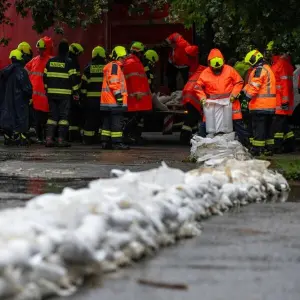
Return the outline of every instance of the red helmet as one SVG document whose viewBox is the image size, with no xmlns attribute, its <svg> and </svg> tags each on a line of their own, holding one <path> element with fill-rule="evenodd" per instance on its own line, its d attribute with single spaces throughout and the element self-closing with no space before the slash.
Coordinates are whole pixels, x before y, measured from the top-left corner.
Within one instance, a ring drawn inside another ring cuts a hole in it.
<svg viewBox="0 0 300 300">
<path fill-rule="evenodd" d="M 185 49 L 186 54 L 193 57 L 197 56 L 199 52 L 199 50 L 198 46 L 187 46 Z"/>
</svg>

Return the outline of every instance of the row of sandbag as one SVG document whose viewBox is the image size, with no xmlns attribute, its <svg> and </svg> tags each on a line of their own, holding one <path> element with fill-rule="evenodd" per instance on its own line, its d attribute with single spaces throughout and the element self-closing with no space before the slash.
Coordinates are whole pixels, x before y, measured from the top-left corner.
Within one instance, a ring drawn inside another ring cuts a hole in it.
<svg viewBox="0 0 300 300">
<path fill-rule="evenodd" d="M 162 247 L 174 244 L 177 239 L 192 237 L 202 233 L 199 221 L 214 214 L 220 214 L 235 205 L 244 205 L 250 202 L 264 201 L 269 199 L 275 201 L 285 201 L 289 188 L 285 179 L 280 175 L 267 170 L 267 162 L 252 160 L 244 161 L 230 160 L 213 167 L 203 167 L 184 174 L 181 170 L 169 168 L 164 164 L 159 168 L 137 173 L 118 171 L 111 171 L 115 178 L 92 181 L 87 188 L 76 190 L 67 188 L 60 194 L 47 194 L 39 196 L 29 202 L 25 208 L 8 209 L 0 212 L 0 299 L 37 300 L 53 295 L 67 296 L 75 292 L 86 276 L 114 271 L 146 255 L 153 255 Z"/>
</svg>

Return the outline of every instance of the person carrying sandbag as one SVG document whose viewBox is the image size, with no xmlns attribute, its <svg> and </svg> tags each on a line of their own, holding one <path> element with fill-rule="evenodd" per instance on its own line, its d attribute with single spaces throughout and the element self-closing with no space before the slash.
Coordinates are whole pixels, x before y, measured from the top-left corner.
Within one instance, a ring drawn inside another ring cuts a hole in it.
<svg viewBox="0 0 300 300">
<path fill-rule="evenodd" d="M 243 80 L 236 70 L 224 62 L 224 57 L 219 49 L 212 49 L 209 54 L 208 59 L 208 66 L 201 74 L 195 86 L 195 92 L 204 109 L 206 128 L 207 133 L 215 134 L 222 133 L 230 133 L 233 129 L 236 133 L 240 142 L 247 146 L 248 142 L 248 133 L 243 123 L 240 103 L 237 99 L 238 96 L 243 87 Z"/>
</svg>

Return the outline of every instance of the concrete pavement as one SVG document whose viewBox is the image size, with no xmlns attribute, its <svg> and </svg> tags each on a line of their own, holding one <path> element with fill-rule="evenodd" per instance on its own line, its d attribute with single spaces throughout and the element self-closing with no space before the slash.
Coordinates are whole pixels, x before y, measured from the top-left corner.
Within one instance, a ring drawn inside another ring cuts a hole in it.
<svg viewBox="0 0 300 300">
<path fill-rule="evenodd" d="M 123 300 L 147 299 L 156 300 L 164 299 L 209 300 L 296 300 L 300 299 L 300 251 L 299 233 L 300 205 L 295 202 L 281 204 L 255 204 L 241 208 L 241 212 L 233 211 L 219 217 L 214 217 L 203 223 L 203 234 L 195 239 L 183 241 L 171 248 L 165 249 L 155 257 L 144 261 L 104 279 L 101 286 L 91 287 L 83 289 L 76 295 L 68 298 L 74 300 L 98 299 Z M 137 171 L 157 167 L 163 159 L 171 166 L 187 170 L 194 168 L 194 164 L 184 162 L 189 153 L 189 148 L 176 144 L 177 137 L 163 137 L 154 135 L 155 142 L 146 147 L 137 147 L 127 152 L 102 151 L 98 146 L 87 147 L 76 145 L 70 149 L 47 149 L 37 145 L 26 149 L 0 147 L 0 208 L 14 207 L 24 205 L 26 199 L 45 192 L 59 192 L 66 186 L 77 188 L 83 187 L 94 178 L 107 177 L 112 168 L 129 169 Z M 186 291 L 164 288 L 149 287 L 138 283 L 139 279 L 161 282 L 186 284 L 188 288 Z M 300 187 L 293 189 L 292 201 L 299 201 Z M 163 143 L 162 139 L 168 139 L 168 144 Z"/>
</svg>

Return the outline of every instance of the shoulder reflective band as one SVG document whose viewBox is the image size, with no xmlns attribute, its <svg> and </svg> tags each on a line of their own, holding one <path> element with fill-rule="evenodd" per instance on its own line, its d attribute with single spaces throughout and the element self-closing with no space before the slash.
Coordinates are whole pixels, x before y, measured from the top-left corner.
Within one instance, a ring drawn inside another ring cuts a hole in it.
<svg viewBox="0 0 300 300">
<path fill-rule="evenodd" d="M 59 68 L 65 68 L 65 63 L 57 62 L 50 62 L 50 64 L 48 64 L 52 67 Z"/>
</svg>

